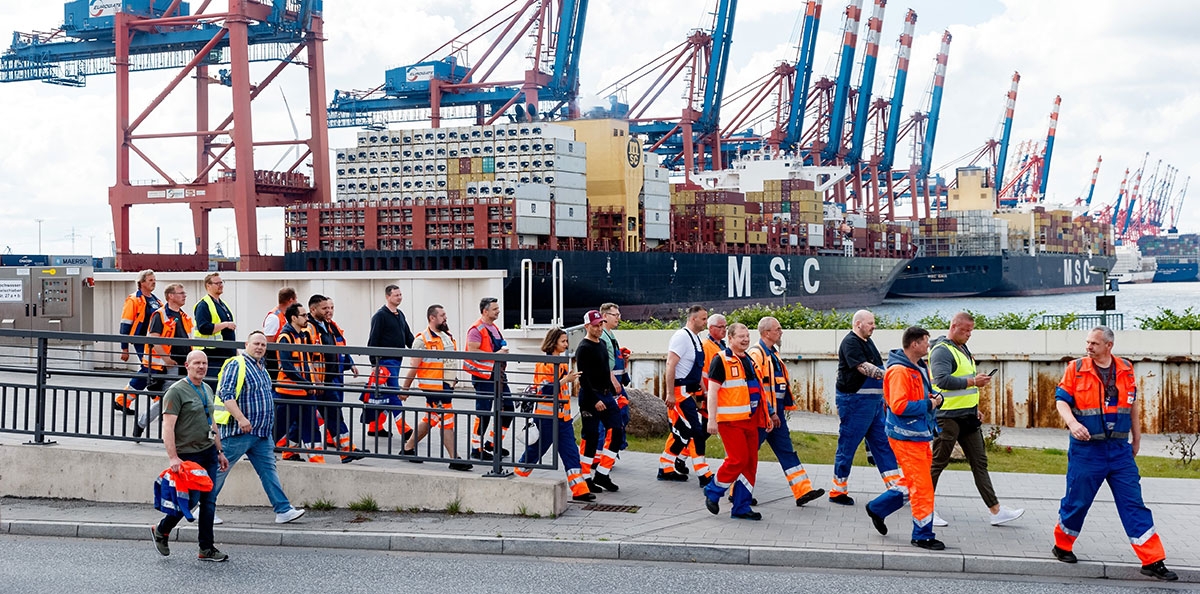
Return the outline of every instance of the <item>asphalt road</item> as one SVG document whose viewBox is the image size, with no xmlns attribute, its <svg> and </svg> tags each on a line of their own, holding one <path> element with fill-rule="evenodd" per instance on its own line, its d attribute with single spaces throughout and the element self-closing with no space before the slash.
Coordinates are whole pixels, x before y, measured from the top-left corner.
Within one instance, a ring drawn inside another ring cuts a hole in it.
<svg viewBox="0 0 1200 594">
<path fill-rule="evenodd" d="M 919 592 L 923 594 L 1004 594 L 1154 592 L 1161 588 L 1186 589 L 1176 584 L 1098 580 L 1056 580 L 1025 581 L 1014 577 L 961 575 L 948 579 L 925 573 L 805 571 L 775 568 L 521 558 L 489 558 L 484 556 L 236 546 L 226 550 L 231 561 L 219 564 L 197 562 L 195 543 L 172 543 L 172 556 L 159 557 L 148 537 L 145 542 L 5 536 L 0 537 L 0 592 L 49 594 L 153 592 L 318 592 L 325 594 L 372 592 L 472 593 L 597 592 L 608 594 L 721 591 L 744 592 Z"/>
</svg>

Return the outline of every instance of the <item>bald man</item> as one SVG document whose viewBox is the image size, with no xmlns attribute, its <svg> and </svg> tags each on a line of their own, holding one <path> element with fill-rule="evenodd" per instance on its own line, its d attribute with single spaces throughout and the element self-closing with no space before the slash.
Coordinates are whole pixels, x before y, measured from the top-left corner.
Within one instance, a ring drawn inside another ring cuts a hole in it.
<svg viewBox="0 0 1200 594">
<path fill-rule="evenodd" d="M 883 402 L 883 386 L 884 370 L 882 358 L 871 337 L 875 328 L 875 316 L 867 310 L 860 310 L 853 315 L 853 329 L 843 338 L 838 353 L 838 371 L 836 385 L 836 405 L 840 419 L 838 445 L 835 456 L 833 484 L 829 498 L 831 502 L 843 505 L 854 505 L 854 499 L 848 494 L 848 478 L 856 451 L 865 439 L 875 459 L 876 465 L 886 486 L 890 488 L 900 479 L 901 473 L 885 432 L 885 412 Z"/>
<path fill-rule="evenodd" d="M 796 410 L 796 405 L 790 389 L 790 376 L 779 355 L 779 346 L 782 336 L 782 326 L 776 318 L 768 316 L 761 319 L 758 324 L 759 341 L 746 351 L 753 363 L 766 397 L 774 399 L 777 418 L 772 419 L 772 429 L 759 428 L 759 447 L 765 442 L 769 444 L 782 468 L 797 505 L 801 506 L 826 494 L 824 489 L 813 489 L 811 482 L 794 448 L 787 422 L 787 411 Z"/>
</svg>

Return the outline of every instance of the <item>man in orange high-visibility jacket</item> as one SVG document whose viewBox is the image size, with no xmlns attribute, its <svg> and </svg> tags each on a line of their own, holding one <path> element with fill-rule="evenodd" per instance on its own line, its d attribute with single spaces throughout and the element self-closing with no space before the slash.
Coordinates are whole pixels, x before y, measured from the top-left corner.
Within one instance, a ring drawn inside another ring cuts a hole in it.
<svg viewBox="0 0 1200 594">
<path fill-rule="evenodd" d="M 1174 581 L 1178 575 L 1166 568 L 1164 547 L 1155 529 L 1151 512 L 1143 503 L 1139 472 L 1135 460 L 1140 444 L 1140 402 L 1137 398 L 1137 380 L 1130 360 L 1111 356 L 1115 337 L 1111 329 L 1100 325 L 1088 334 L 1086 348 L 1088 356 L 1069 362 L 1056 391 L 1056 408 L 1070 431 L 1066 493 L 1060 502 L 1060 520 L 1054 530 L 1055 545 L 1051 551 L 1058 560 L 1073 564 L 1078 561 L 1072 550 L 1090 506 L 1103 482 L 1108 482 L 1124 529 L 1142 566 L 1141 573 L 1161 580 Z"/>
<path fill-rule="evenodd" d="M 930 346 L 928 330 L 914 326 L 905 330 L 902 339 L 903 349 L 893 349 L 889 354 L 884 380 L 884 397 L 887 407 L 886 430 L 889 442 L 902 472 L 900 480 L 865 506 L 873 525 L 880 534 L 887 535 L 886 517 L 902 508 L 906 498 L 910 501 L 913 521 L 911 545 L 928 550 L 944 550 L 945 544 L 935 538 L 933 527 L 934 493 L 931 474 L 932 456 L 931 442 L 937 431 L 935 411 L 943 403 L 943 396 L 933 393 L 925 359 Z"/>
<path fill-rule="evenodd" d="M 458 459 L 455 426 L 455 414 L 451 412 L 433 412 L 438 409 L 449 411 L 453 409 L 453 388 L 458 384 L 457 369 L 457 359 L 451 364 L 437 352 L 458 350 L 456 341 L 450 333 L 446 312 L 443 306 L 435 304 L 427 307 L 427 328 L 416 335 L 413 344 L 413 349 L 429 351 L 428 355 L 418 358 L 410 358 L 410 366 L 403 384 L 403 390 L 409 390 L 415 378 L 420 390 L 425 393 L 426 408 L 433 409 L 424 413 L 418 423 L 414 434 L 405 441 L 402 455 L 418 457 L 417 444 L 428 435 L 432 427 L 441 427 L 442 446 L 450 458 Z M 460 461 L 450 463 L 448 468 L 459 471 L 470 471 L 474 465 Z M 409 460 L 417 463 L 421 460 Z"/>
<path fill-rule="evenodd" d="M 315 383 L 321 384 L 321 388 L 317 394 L 317 401 L 331 403 L 318 409 L 326 437 L 326 442 L 344 453 L 340 455 L 342 463 L 349 463 L 364 458 L 359 452 L 366 452 L 351 444 L 350 430 L 345 422 L 341 409 L 343 398 L 344 375 L 347 368 L 357 377 L 358 371 L 350 355 L 343 353 L 311 353 Z M 310 296 L 307 331 L 313 344 L 329 346 L 347 346 L 343 331 L 333 319 L 334 307 L 333 299 L 320 294 Z"/>
<path fill-rule="evenodd" d="M 786 411 L 796 409 L 790 388 L 790 376 L 778 354 L 778 346 L 782 338 L 782 326 L 776 318 L 768 316 L 758 322 L 759 342 L 748 349 L 748 354 L 754 363 L 765 394 L 774 401 L 774 408 L 778 415 L 772 419 L 774 427 L 771 431 L 759 430 L 760 447 L 764 442 L 769 444 L 781 466 L 788 482 L 797 506 L 802 506 L 824 495 L 825 489 L 814 489 L 794 447 L 787 421 Z"/>
<path fill-rule="evenodd" d="M 760 427 L 774 428 L 771 418 L 776 415 L 769 398 L 765 397 L 752 362 L 745 352 L 751 341 L 749 331 L 745 324 L 735 323 L 728 328 L 729 348 L 710 364 L 707 406 L 709 413 L 707 429 L 709 434 L 720 434 L 727 455 L 712 481 L 705 486 L 705 506 L 712 514 L 719 514 L 720 499 L 732 488 L 732 504 L 731 515 L 735 519 L 762 520 L 762 514 L 751 509 L 752 494 L 757 470 Z"/>
<path fill-rule="evenodd" d="M 490 462 L 494 455 L 508 456 L 509 452 L 503 446 L 504 439 L 515 417 L 502 415 L 501 446 L 495 447 L 495 428 L 488 432 L 498 383 L 503 400 L 501 404 L 503 412 L 513 412 L 515 409 L 507 383 L 504 363 L 488 359 L 464 359 L 463 368 L 471 377 L 472 384 L 477 394 L 475 407 L 481 414 L 475 416 L 470 439 L 471 447 L 469 457 Z M 497 298 L 487 297 L 480 301 L 480 319 L 468 329 L 466 339 L 466 351 L 489 353 L 509 353 L 509 348 L 496 323 L 501 313 Z"/>
<path fill-rule="evenodd" d="M 313 352 L 291 351 L 284 345 L 312 344 L 312 338 L 307 329 L 309 321 L 305 307 L 299 303 L 293 303 L 285 312 L 288 320 L 278 338 L 281 349 L 279 353 L 280 365 L 274 385 L 275 396 L 280 399 L 315 401 L 318 392 L 314 380 Z M 316 409 L 314 405 L 295 403 L 279 403 L 277 407 L 276 422 L 287 428 L 289 446 L 295 448 L 302 446 L 309 449 L 322 449 L 320 434 L 317 426 Z M 310 454 L 308 462 L 324 464 L 323 454 Z M 295 460 L 300 458 L 298 454 L 285 451 L 284 460 Z"/>
<path fill-rule="evenodd" d="M 151 315 L 163 305 L 153 293 L 156 286 L 156 278 L 153 270 L 148 269 L 140 272 L 137 281 L 138 290 L 126 297 L 122 310 L 120 334 L 127 336 L 146 336 Z M 148 381 L 149 369 L 141 364 L 137 374 L 130 379 L 124 391 L 115 396 L 113 407 L 130 415 L 135 413 L 132 405 L 136 397 L 136 391 L 141 391 L 145 389 Z M 130 345 L 122 342 L 120 360 L 128 362 Z M 145 353 L 145 345 L 134 344 L 133 347 L 137 353 Z"/>
</svg>

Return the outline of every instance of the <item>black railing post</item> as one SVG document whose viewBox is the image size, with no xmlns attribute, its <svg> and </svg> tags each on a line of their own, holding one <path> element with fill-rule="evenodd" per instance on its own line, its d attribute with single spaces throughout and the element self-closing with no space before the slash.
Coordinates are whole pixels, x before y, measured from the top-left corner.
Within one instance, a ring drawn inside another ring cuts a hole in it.
<svg viewBox="0 0 1200 594">
<path fill-rule="evenodd" d="M 493 433 L 492 468 L 484 477 L 506 477 L 508 473 L 502 469 L 503 437 L 502 415 L 504 395 L 506 361 L 496 361 L 493 365 L 492 381 L 493 385 L 493 410 L 492 429 Z M 486 435 L 480 435 L 481 454 L 486 443 Z"/>
<path fill-rule="evenodd" d="M 34 436 L 32 441 L 25 443 L 29 445 L 51 445 L 57 443 L 53 441 L 45 441 L 46 392 L 48 356 L 48 339 L 40 336 L 37 340 L 37 374 L 35 388 L 35 415 Z"/>
</svg>

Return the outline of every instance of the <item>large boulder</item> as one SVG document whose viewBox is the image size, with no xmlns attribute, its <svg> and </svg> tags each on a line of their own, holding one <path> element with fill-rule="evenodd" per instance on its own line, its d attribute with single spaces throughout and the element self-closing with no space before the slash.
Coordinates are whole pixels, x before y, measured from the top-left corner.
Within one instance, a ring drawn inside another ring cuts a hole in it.
<svg viewBox="0 0 1200 594">
<path fill-rule="evenodd" d="M 627 395 L 629 402 L 630 421 L 626 428 L 628 434 L 638 437 L 664 437 L 670 430 L 666 405 L 662 398 L 651 393 L 636 389 L 627 389 Z"/>
</svg>

